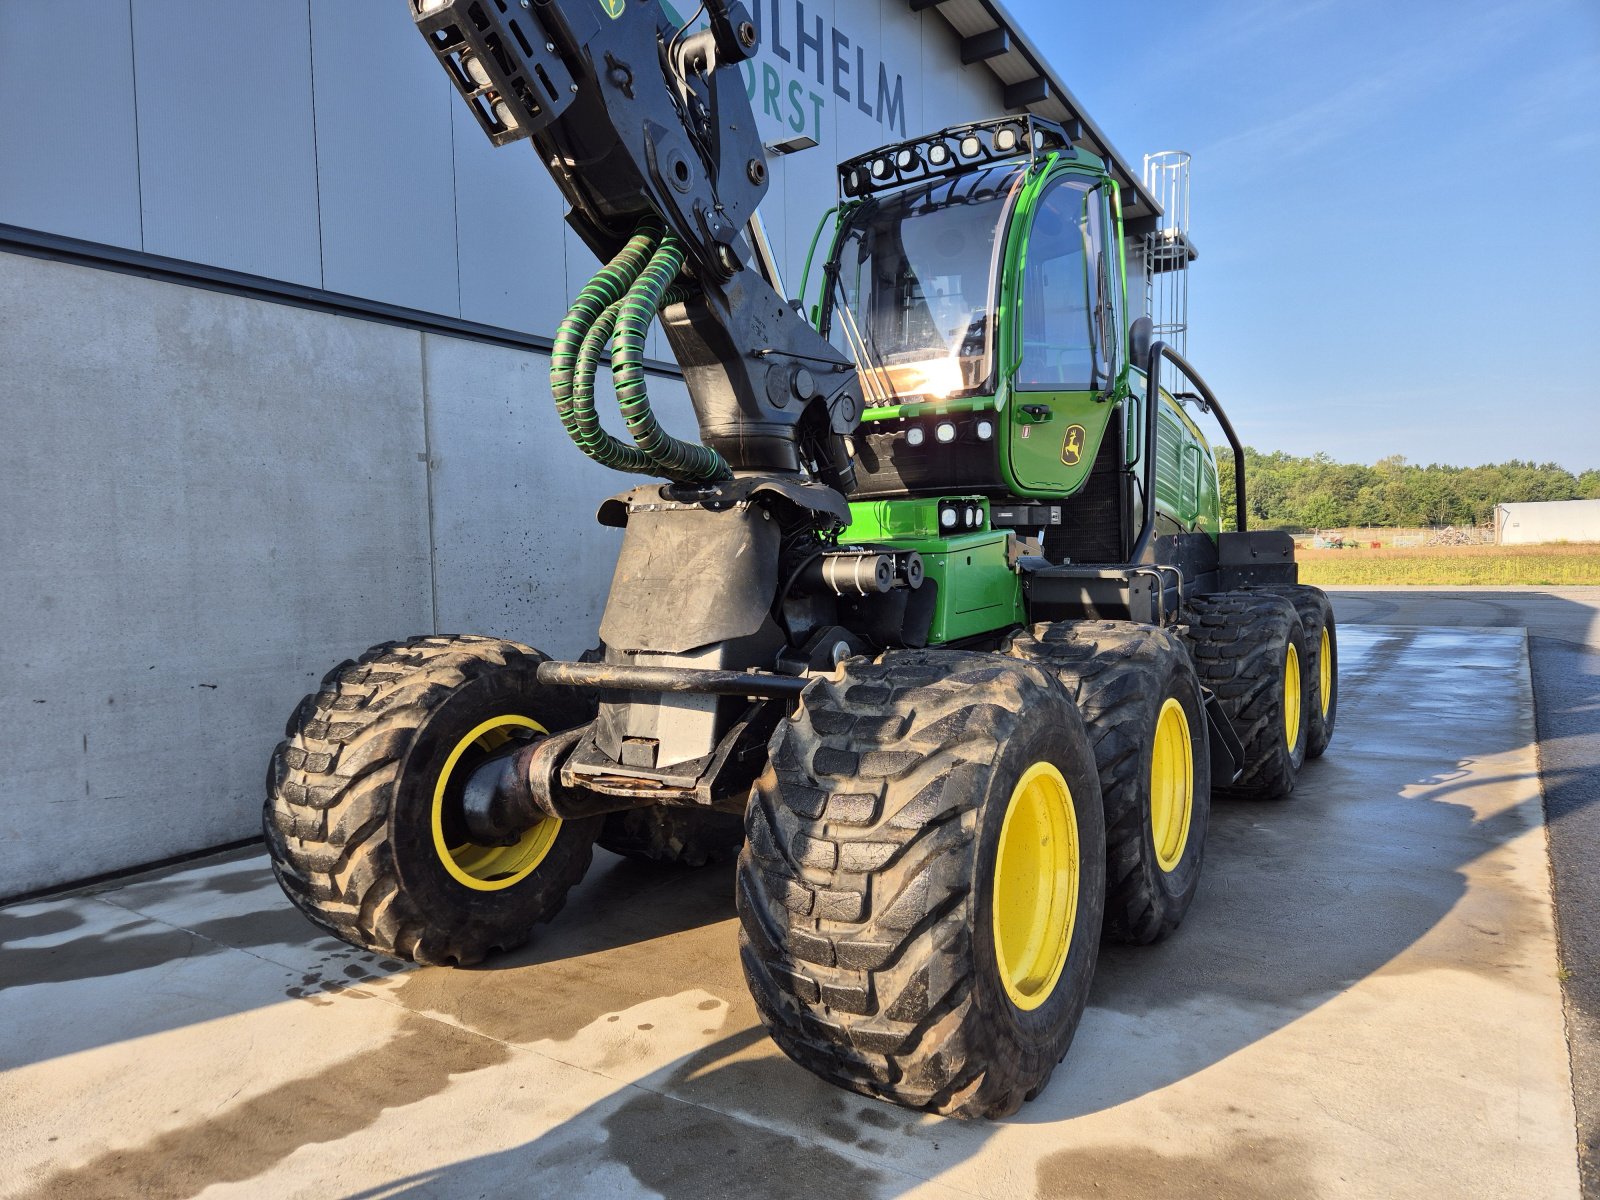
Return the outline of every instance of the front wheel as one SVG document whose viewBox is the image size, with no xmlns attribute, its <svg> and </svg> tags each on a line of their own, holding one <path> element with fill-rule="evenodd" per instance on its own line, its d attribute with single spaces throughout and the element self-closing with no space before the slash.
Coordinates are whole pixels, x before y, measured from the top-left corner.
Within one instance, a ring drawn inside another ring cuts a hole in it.
<svg viewBox="0 0 1600 1200">
<path fill-rule="evenodd" d="M 461 792 L 475 765 L 509 743 L 572 727 L 592 717 L 587 701 L 575 693 L 539 684 L 535 672 L 544 655 L 527 647 L 490 638 L 434 636 L 382 644 L 333 669 L 293 713 L 269 766 L 263 828 L 276 876 L 288 897 L 317 925 L 354 946 L 427 964 L 469 964 L 524 943 L 537 923 L 551 919 L 588 867 L 601 818 L 570 821 L 547 818 L 503 844 L 479 844 L 466 832 Z"/>
<path fill-rule="evenodd" d="M 993 655 L 923 650 L 888 652 L 876 662 L 853 660 L 807 688 L 797 712 L 774 732 L 770 765 L 753 789 L 738 876 L 742 963 L 753 997 L 774 1040 L 794 1060 L 829 1082 L 902 1105 L 960 1117 L 1004 1117 L 1040 1091 L 1069 1047 L 1088 999 L 1104 910 L 1105 842 L 1099 779 L 1083 722 L 1062 686 L 1038 667 Z"/>
</svg>

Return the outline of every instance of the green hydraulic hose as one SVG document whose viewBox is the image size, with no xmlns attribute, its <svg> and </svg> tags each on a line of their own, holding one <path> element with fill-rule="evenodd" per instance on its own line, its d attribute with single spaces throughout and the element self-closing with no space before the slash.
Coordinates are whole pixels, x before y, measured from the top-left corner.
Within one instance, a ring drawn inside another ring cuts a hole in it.
<svg viewBox="0 0 1600 1200">
<path fill-rule="evenodd" d="M 593 368 L 584 378 L 577 370 L 580 354 L 587 336 L 609 308 L 617 304 L 651 260 L 663 233 L 658 226 L 642 225 L 621 251 L 586 285 L 558 327 L 552 351 L 550 380 L 557 413 L 567 433 L 584 453 L 608 466 L 616 464 L 623 470 L 649 471 L 649 463 L 641 457 L 640 466 L 620 465 L 637 452 L 603 432 L 593 412 Z"/>
<path fill-rule="evenodd" d="M 648 331 L 683 266 L 685 257 L 680 240 L 669 232 L 663 236 L 653 256 L 622 299 L 612 338 L 612 362 L 613 380 L 621 411 L 633 441 L 663 475 L 679 481 L 700 482 L 732 478 L 732 471 L 721 455 L 708 447 L 672 437 L 659 424 L 649 403 L 643 366 L 644 348 Z"/>
<path fill-rule="evenodd" d="M 622 471 L 647 474 L 655 474 L 655 463 L 643 451 L 613 436 L 602 428 L 594 404 L 595 374 L 622 307 L 620 299 L 605 309 L 585 334 L 577 357 L 572 394 L 571 423 L 567 425 L 568 433 L 584 453 L 603 466 Z"/>
</svg>

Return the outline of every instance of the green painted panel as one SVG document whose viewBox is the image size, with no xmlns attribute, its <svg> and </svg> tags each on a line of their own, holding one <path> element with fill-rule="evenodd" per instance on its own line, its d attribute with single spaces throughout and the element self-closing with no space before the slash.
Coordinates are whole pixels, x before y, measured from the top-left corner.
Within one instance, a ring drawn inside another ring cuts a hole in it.
<svg viewBox="0 0 1600 1200">
<path fill-rule="evenodd" d="M 1025 621 L 1019 575 L 1007 564 L 1006 533 L 987 533 L 951 539 L 942 553 L 931 548 L 920 550 L 928 578 L 939 585 L 937 610 L 930 634 L 930 642 L 939 643 L 1015 627 Z"/>
<path fill-rule="evenodd" d="M 1162 389 L 1158 414 L 1156 488 L 1157 511 L 1189 532 L 1205 532 L 1215 538 L 1220 531 L 1220 512 L 1216 465 L 1213 451 L 1196 422 L 1166 390 Z M 1130 372 L 1129 383 L 1134 396 L 1143 397 L 1147 382 L 1143 372 Z"/>
<path fill-rule="evenodd" d="M 1013 392 L 999 431 L 1002 475 L 1015 494 L 1025 497 L 1062 497 L 1076 492 L 1087 478 L 1115 407 L 1094 392 Z M 1024 406 L 1047 406 L 1050 414 L 1044 421 L 1024 411 Z"/>
<path fill-rule="evenodd" d="M 1007 560 L 1007 533 L 988 529 L 988 502 L 978 496 L 941 497 L 851 502 L 852 523 L 840 534 L 841 544 L 868 543 L 915 551 L 922 556 L 927 578 L 938 586 L 936 611 L 930 632 L 930 642 L 935 644 L 1010 628 L 1025 622 L 1020 577 Z M 984 529 L 947 537 L 939 536 L 938 510 L 941 499 L 977 504 L 984 510 Z"/>
</svg>

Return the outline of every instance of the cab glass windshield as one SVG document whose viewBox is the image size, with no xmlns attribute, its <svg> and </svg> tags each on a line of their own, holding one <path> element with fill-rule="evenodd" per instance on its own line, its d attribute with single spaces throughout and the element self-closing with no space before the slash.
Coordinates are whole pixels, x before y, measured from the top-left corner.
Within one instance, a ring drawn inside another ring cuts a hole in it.
<svg viewBox="0 0 1600 1200">
<path fill-rule="evenodd" d="M 834 344 L 857 360 L 868 405 L 953 397 L 990 388 L 997 267 L 1006 215 L 1023 171 L 1007 165 L 953 180 L 938 180 L 864 202 L 849 215 L 838 242 L 837 273 L 828 294 L 824 328 Z"/>
</svg>

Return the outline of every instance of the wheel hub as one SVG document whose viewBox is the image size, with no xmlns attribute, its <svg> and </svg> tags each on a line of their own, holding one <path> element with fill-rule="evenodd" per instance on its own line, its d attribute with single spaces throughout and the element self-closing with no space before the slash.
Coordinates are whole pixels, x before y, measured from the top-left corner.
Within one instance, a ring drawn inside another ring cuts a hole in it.
<svg viewBox="0 0 1600 1200">
<path fill-rule="evenodd" d="M 505 714 L 480 723 L 455 745 L 443 765 L 434 789 L 432 808 L 432 829 L 434 848 L 442 865 L 454 880 L 476 891 L 498 891 L 512 886 L 528 876 L 548 854 L 560 830 L 561 820 L 544 814 L 520 830 L 504 831 L 491 824 L 488 828 L 467 797 L 489 772 L 478 772 L 487 765 L 494 774 L 500 774 L 521 756 L 501 754 L 513 743 L 548 733 L 540 723 L 523 715 Z M 485 763 L 491 756 L 498 760 L 493 764 Z"/>
<path fill-rule="evenodd" d="M 1025 771 L 1012 793 L 1001 828 L 996 857 L 993 909 L 994 941 L 1001 981 L 1012 1002 L 1022 1010 L 1039 1008 L 1053 992 L 1066 963 L 1076 921 L 1080 867 L 1080 852 L 1072 794 L 1060 771 L 1050 763 L 1039 761 Z"/>
<path fill-rule="evenodd" d="M 1330 709 L 1333 680 L 1333 667 L 1331 651 L 1331 640 L 1328 628 L 1325 624 L 1321 633 L 1319 659 L 1319 697 L 1322 716 L 1326 717 Z"/>
<path fill-rule="evenodd" d="M 1296 749 L 1300 731 L 1302 695 L 1302 684 L 1298 648 L 1291 642 L 1288 647 L 1285 660 L 1284 709 L 1287 747 L 1291 753 Z"/>
<path fill-rule="evenodd" d="M 1193 749 L 1188 720 L 1182 705 L 1176 698 L 1167 697 L 1159 713 L 1152 746 L 1150 804 L 1152 840 L 1158 865 L 1163 872 L 1171 872 L 1177 867 L 1185 852 L 1193 811 Z"/>
</svg>

